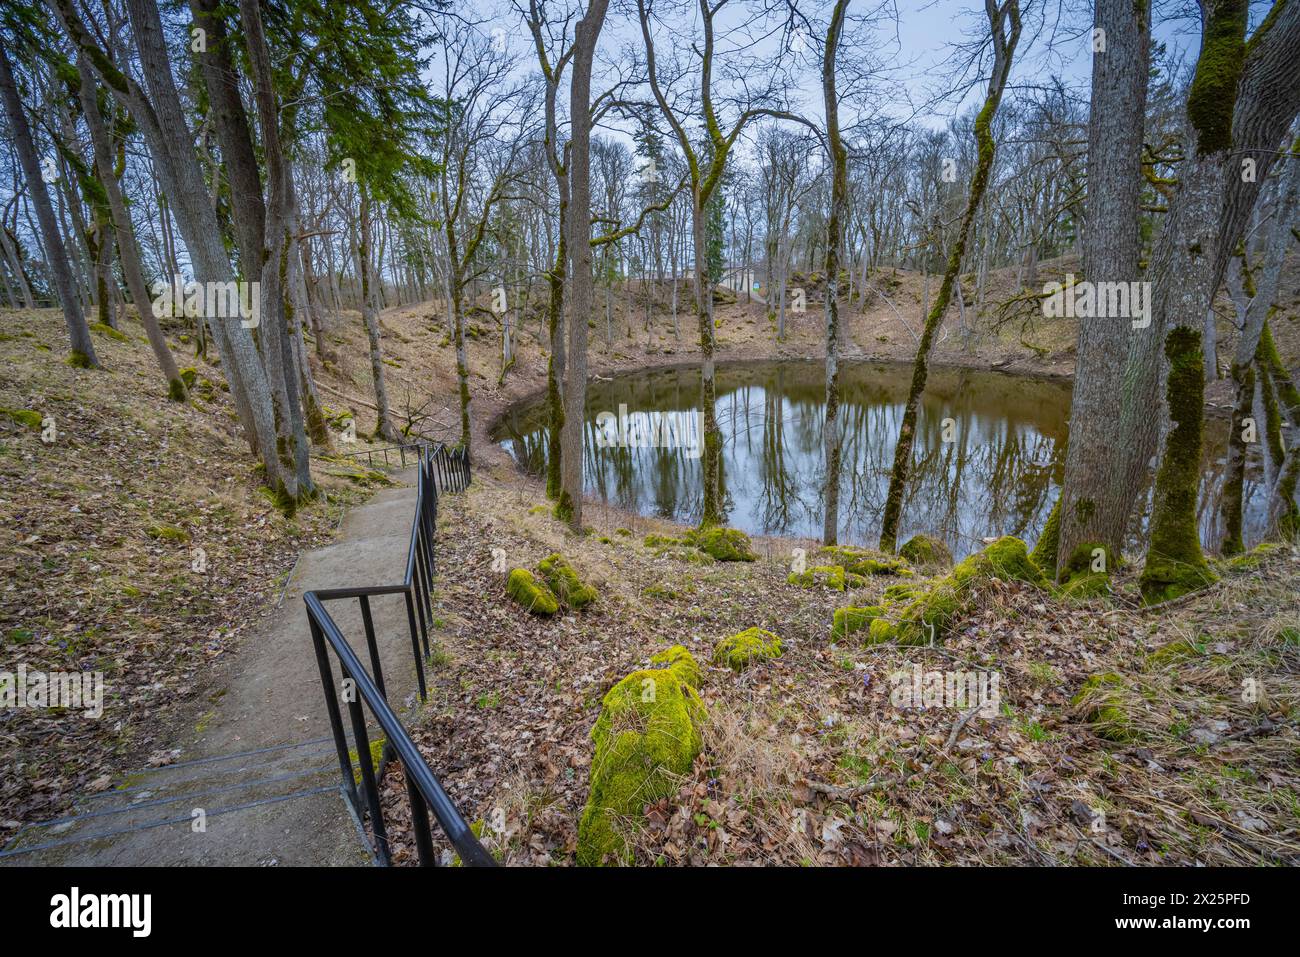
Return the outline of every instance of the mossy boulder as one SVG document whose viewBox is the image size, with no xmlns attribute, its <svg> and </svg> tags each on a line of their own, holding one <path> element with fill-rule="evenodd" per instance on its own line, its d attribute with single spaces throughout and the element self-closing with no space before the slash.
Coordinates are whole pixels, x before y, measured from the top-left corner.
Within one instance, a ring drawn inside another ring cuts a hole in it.
<svg viewBox="0 0 1300 957">
<path fill-rule="evenodd" d="M 951 565 L 953 557 L 948 547 L 941 539 L 925 534 L 916 534 L 899 549 L 899 556 L 915 566 L 932 566 Z"/>
<path fill-rule="evenodd" d="M 42 417 L 40 413 L 32 410 L 0 408 L 0 414 L 10 418 L 16 425 L 40 432 L 42 428 Z"/>
<path fill-rule="evenodd" d="M 1214 562 L 1216 567 L 1221 572 L 1255 571 L 1270 556 L 1288 551 L 1288 547 L 1285 543 L 1277 542 L 1263 542 L 1248 551 L 1238 555 Z"/>
<path fill-rule="evenodd" d="M 1020 581 L 1042 588 L 1047 587 L 1048 582 L 1041 569 L 1030 559 L 1025 542 L 1013 536 L 1003 536 L 985 547 L 982 551 L 970 555 L 956 566 L 949 577 L 956 585 L 964 585 L 980 580 L 999 579 L 1005 581 Z"/>
<path fill-rule="evenodd" d="M 1124 701 L 1124 679 L 1114 671 L 1088 677 L 1071 701 L 1072 705 L 1082 710 L 1086 720 L 1094 726 L 1094 730 L 1099 736 L 1115 742 L 1130 742 L 1137 739 L 1138 735 Z"/>
<path fill-rule="evenodd" d="M 872 605 L 863 607 L 849 606 L 837 609 L 833 616 L 832 638 L 837 641 L 842 641 L 852 634 L 867 629 L 873 620 L 883 617 L 886 613 L 885 607 L 878 605 Z"/>
<path fill-rule="evenodd" d="M 709 555 L 717 561 L 726 562 L 742 561 L 747 562 L 757 561 L 758 556 L 753 550 L 750 538 L 740 530 L 722 527 L 708 527 L 689 531 L 683 538 L 685 544 L 692 546 Z"/>
<path fill-rule="evenodd" d="M 903 559 L 886 555 L 880 552 L 858 547 L 837 545 L 823 547 L 819 553 L 829 564 L 838 566 L 850 573 L 862 576 L 883 575 L 910 576 L 914 574 L 907 561 Z"/>
<path fill-rule="evenodd" d="M 539 563 L 538 569 L 543 579 L 560 603 L 576 610 L 584 608 L 599 598 L 596 589 L 582 580 L 564 556 L 558 553 L 553 553 Z"/>
<path fill-rule="evenodd" d="M 754 663 L 779 657 L 782 653 L 781 639 L 771 632 L 756 627 L 752 627 L 736 634 L 722 639 L 715 645 L 713 660 L 715 664 L 725 665 L 738 673 Z"/>
<path fill-rule="evenodd" d="M 530 613 L 545 616 L 556 614 L 559 606 L 556 597 L 547 589 L 538 584 L 532 573 L 526 569 L 516 568 L 509 573 L 506 586 L 507 594 Z"/>
<path fill-rule="evenodd" d="M 646 805 L 676 793 L 682 777 L 688 774 L 703 746 L 698 726 L 706 714 L 693 682 L 698 680 L 698 667 L 686 649 L 673 648 L 664 653 L 675 658 L 667 668 L 637 670 L 620 681 L 603 697 L 602 710 L 591 732 L 594 748 L 588 801 L 578 824 L 577 863 L 583 866 L 629 863 L 631 855 L 626 837 L 637 825 Z"/>
<path fill-rule="evenodd" d="M 687 649 L 681 645 L 675 645 L 651 656 L 650 661 L 676 670 L 679 677 L 683 682 L 693 688 L 698 688 L 700 681 L 700 669 L 697 662 Z"/>
<path fill-rule="evenodd" d="M 713 564 L 715 561 L 714 557 L 692 546 L 684 545 L 672 545 L 660 547 L 654 550 L 655 557 L 666 558 L 691 564 Z"/>
<path fill-rule="evenodd" d="M 839 591 L 864 587 L 867 580 L 861 575 L 848 572 L 841 566 L 818 566 L 799 573 L 793 573 L 788 576 L 788 584 L 807 589 L 818 587 Z"/>
</svg>

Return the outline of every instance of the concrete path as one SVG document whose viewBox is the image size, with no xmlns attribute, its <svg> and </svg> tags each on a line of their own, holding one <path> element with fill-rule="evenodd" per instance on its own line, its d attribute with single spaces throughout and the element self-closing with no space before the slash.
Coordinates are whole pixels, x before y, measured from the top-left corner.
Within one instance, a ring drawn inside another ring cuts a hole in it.
<svg viewBox="0 0 1300 957">
<path fill-rule="evenodd" d="M 369 865 L 370 858 L 339 788 L 339 771 L 302 595 L 307 590 L 398 583 L 403 579 L 415 506 L 415 469 L 392 473 L 405 487 L 388 489 L 346 514 L 336 543 L 301 555 L 278 608 L 259 631 L 247 639 L 214 685 L 226 690 L 207 713 L 188 717 L 172 746 L 181 750 L 174 764 L 129 776 L 112 790 L 83 798 L 67 818 L 23 831 L 0 858 L 0 864 L 151 865 Z M 413 699 L 416 685 L 404 600 L 400 595 L 371 599 L 389 701 L 398 709 Z M 357 602 L 331 602 L 328 609 L 363 661 L 369 661 Z M 206 830 L 194 828 L 195 808 L 204 811 Z"/>
</svg>

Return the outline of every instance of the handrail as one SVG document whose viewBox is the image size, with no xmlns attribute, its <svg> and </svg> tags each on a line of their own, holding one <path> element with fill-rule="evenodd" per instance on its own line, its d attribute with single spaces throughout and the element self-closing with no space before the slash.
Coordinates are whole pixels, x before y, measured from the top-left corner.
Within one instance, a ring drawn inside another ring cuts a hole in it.
<svg viewBox="0 0 1300 957">
<path fill-rule="evenodd" d="M 386 867 L 391 861 L 376 772 L 372 759 L 363 703 L 374 716 L 385 736 L 383 760 L 396 756 L 403 768 L 418 854 L 421 865 L 436 865 L 428 819 L 429 810 L 465 865 L 494 866 L 496 862 L 483 847 L 429 767 L 387 699 L 370 602 L 372 596 L 403 594 L 421 702 L 428 698 L 423 664 L 429 653 L 429 634 L 433 618 L 432 595 L 439 486 L 446 492 L 462 491 L 472 479 L 467 450 L 418 444 L 417 501 L 402 584 L 314 590 L 304 594 L 313 643 L 342 776 L 342 792 L 359 819 L 369 818 L 376 863 Z M 358 599 L 371 666 L 369 674 L 325 607 L 326 601 Z M 365 806 L 361 805 L 339 705 L 340 692 L 348 708 Z M 336 688 L 327 648 L 332 649 L 342 672 L 340 685 Z"/>
</svg>

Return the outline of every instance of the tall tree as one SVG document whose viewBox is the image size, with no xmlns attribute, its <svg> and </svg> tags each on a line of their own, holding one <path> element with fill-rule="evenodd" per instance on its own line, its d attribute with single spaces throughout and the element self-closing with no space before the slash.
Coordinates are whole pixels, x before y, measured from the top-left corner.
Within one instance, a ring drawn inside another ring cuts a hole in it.
<svg viewBox="0 0 1300 957">
<path fill-rule="evenodd" d="M 1140 279 L 1140 204 L 1143 187 L 1142 150 L 1149 69 L 1150 9 L 1146 0 L 1097 0 L 1095 7 L 1093 67 L 1088 133 L 1088 174 L 1085 224 L 1082 239 L 1083 274 L 1087 281 L 1129 283 Z M 1080 544 L 1101 544 L 1110 555 L 1119 555 L 1131 506 L 1115 507 L 1106 499 L 1114 451 L 1113 427 L 1122 411 L 1123 395 L 1112 374 L 1123 366 L 1131 337 L 1151 335 L 1149 330 L 1134 329 L 1126 318 L 1104 317 L 1079 320 L 1076 369 L 1063 485 L 1049 529 L 1058 530 L 1054 541 L 1050 532 L 1035 550 L 1035 557 L 1050 574 L 1064 567 Z"/>
<path fill-rule="evenodd" d="M 565 419 L 562 431 L 561 492 L 557 513 L 575 528 L 582 527 L 582 498 L 583 438 L 587 368 L 588 322 L 594 311 L 594 284 L 591 242 L 591 82 L 596 45 L 605 20 L 609 0 L 590 0 L 586 12 L 575 28 L 570 86 L 570 143 L 568 244 L 571 263 L 571 320 L 568 325 L 568 367 L 565 380 Z"/>
<path fill-rule="evenodd" d="M 951 301 L 953 288 L 959 275 L 971 227 L 987 187 L 993 163 L 995 147 L 992 124 L 1002 98 L 1021 30 L 1019 0 L 1006 0 L 999 6 L 995 0 L 984 0 L 993 48 L 992 70 L 984 102 L 974 122 L 973 133 L 977 148 L 977 160 L 972 174 L 966 207 L 951 246 L 942 282 L 925 321 L 913 367 L 913 373 L 899 431 L 882 522 L 880 548 L 891 553 L 895 550 L 903 497 L 914 445 L 919 405 L 928 377 L 929 357 L 937 330 Z"/>
<path fill-rule="evenodd" d="M 836 55 L 842 31 L 848 0 L 837 0 L 827 32 L 822 75 L 823 94 L 826 116 L 826 136 L 831 165 L 831 197 L 827 220 L 825 318 L 826 349 L 825 370 L 826 403 L 824 433 L 826 479 L 824 499 L 823 544 L 837 544 L 842 443 L 842 425 L 839 419 L 840 391 L 839 351 L 840 339 L 840 322 L 838 313 L 839 281 L 844 217 L 847 207 L 848 182 L 847 155 L 840 131 L 836 74 Z"/>
<path fill-rule="evenodd" d="M 83 367 L 99 367 L 99 362 L 76 288 L 63 241 L 48 193 L 31 131 L 22 104 L 3 35 L 0 31 L 0 97 L 3 101 L 29 193 L 36 212 L 51 278 L 63 312 L 70 342 L 70 364 Z"/>
</svg>

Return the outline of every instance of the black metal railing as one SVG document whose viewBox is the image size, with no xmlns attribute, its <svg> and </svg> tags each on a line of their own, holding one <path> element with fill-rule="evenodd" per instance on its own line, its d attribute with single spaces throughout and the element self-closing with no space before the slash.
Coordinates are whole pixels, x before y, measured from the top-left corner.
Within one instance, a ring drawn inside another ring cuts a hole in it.
<svg viewBox="0 0 1300 957">
<path fill-rule="evenodd" d="M 359 459 L 364 456 L 369 466 L 374 466 L 376 457 L 382 456 L 383 464 L 389 467 L 393 466 L 393 456 L 397 458 L 400 467 L 406 467 L 409 461 L 419 461 L 420 450 L 427 447 L 428 443 L 421 441 L 416 441 L 375 448 L 369 448 L 343 451 L 343 455 Z"/>
<path fill-rule="evenodd" d="M 435 566 L 435 539 L 439 492 L 461 491 L 471 482 L 470 463 L 466 450 L 427 445 L 415 447 L 418 464 L 417 500 L 403 582 L 399 584 L 309 591 L 303 595 L 342 777 L 343 793 L 360 821 L 368 820 L 374 858 L 379 865 L 390 865 L 391 857 L 378 786 L 379 775 L 386 761 L 397 759 L 403 768 L 419 862 L 423 865 L 437 865 L 428 818 L 430 811 L 465 865 L 495 865 L 434 775 L 388 702 L 370 598 L 387 595 L 403 595 L 421 702 L 428 698 L 424 665 L 430 653 L 429 632 L 433 626 L 432 592 Z M 359 606 L 371 668 L 368 672 L 324 605 L 328 601 L 357 600 Z M 385 736 L 380 768 L 374 767 L 365 710 L 369 710 Z M 349 712 L 353 746 L 360 775 L 360 796 L 341 712 L 340 697 Z M 331 650 L 341 669 L 340 683 L 336 686 L 329 654 Z"/>
</svg>

